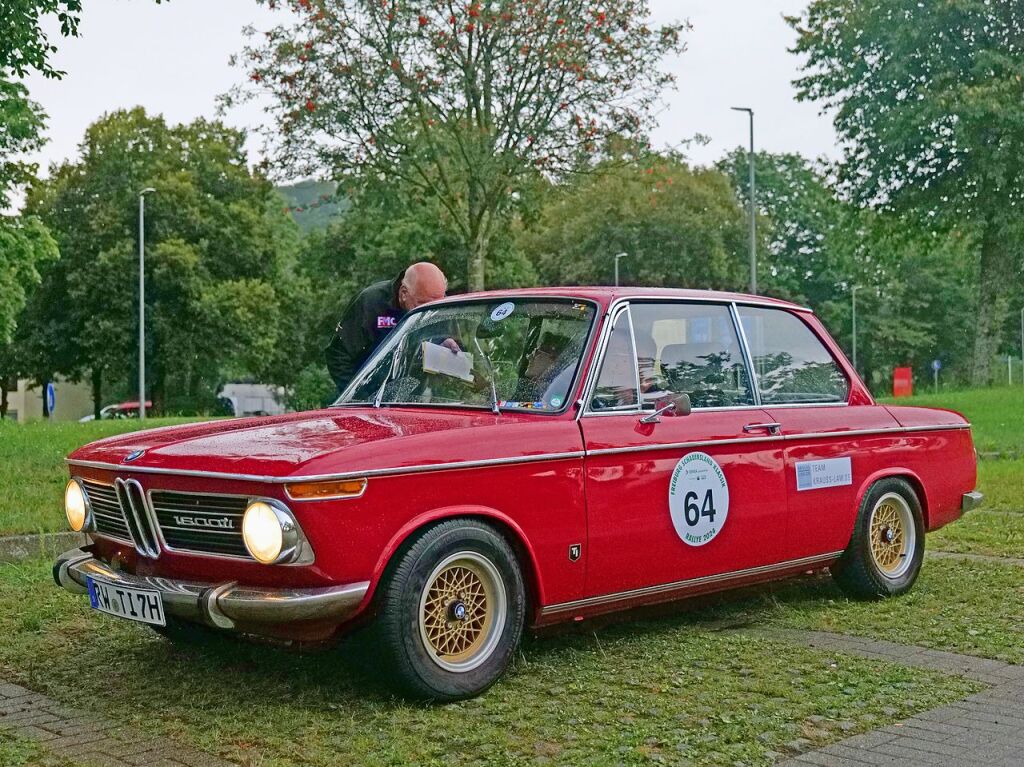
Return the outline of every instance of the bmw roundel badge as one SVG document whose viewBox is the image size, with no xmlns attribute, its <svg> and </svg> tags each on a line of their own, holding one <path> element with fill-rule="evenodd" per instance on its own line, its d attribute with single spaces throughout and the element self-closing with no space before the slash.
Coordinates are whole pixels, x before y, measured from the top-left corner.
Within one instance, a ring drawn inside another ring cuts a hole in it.
<svg viewBox="0 0 1024 767">
<path fill-rule="evenodd" d="M 129 463 L 134 461 L 141 457 L 145 452 L 144 450 L 136 450 L 126 455 L 122 462 L 125 463 Z"/>
</svg>

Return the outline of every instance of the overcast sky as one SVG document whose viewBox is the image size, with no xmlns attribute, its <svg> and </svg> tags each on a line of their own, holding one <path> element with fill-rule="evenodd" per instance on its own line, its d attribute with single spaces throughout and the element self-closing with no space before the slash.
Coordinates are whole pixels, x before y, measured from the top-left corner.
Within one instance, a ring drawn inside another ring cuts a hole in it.
<svg viewBox="0 0 1024 767">
<path fill-rule="evenodd" d="M 279 17 L 249 0 L 176 0 L 160 5 L 144 0 L 92 0 L 86 4 L 79 39 L 56 40 L 60 48 L 52 63 L 69 74 L 59 82 L 32 76 L 28 83 L 32 95 L 47 111 L 49 142 L 36 158 L 43 172 L 50 163 L 75 156 L 86 126 L 107 111 L 139 105 L 176 123 L 214 114 L 217 96 L 233 86 L 243 74 L 227 65 L 229 56 L 243 46 L 242 28 L 249 23 L 264 29 Z M 729 110 L 731 106 L 751 106 L 756 112 L 758 149 L 793 151 L 809 157 L 836 156 L 835 136 L 828 118 L 820 116 L 815 105 L 797 103 L 791 82 L 798 73 L 799 59 L 788 52 L 796 37 L 783 21 L 783 14 L 798 14 L 809 0 L 651 0 L 657 22 L 686 18 L 693 23 L 686 54 L 666 63 L 678 76 L 678 91 L 667 93 L 654 138 L 657 146 L 674 145 L 699 133 L 711 138 L 709 145 L 692 149 L 689 156 L 697 163 L 712 163 L 733 147 L 747 142 L 747 116 Z M 264 118 L 258 106 L 250 105 L 230 112 L 224 119 L 242 129 L 260 124 Z M 251 140 L 249 151 L 258 160 L 259 141 Z"/>
</svg>

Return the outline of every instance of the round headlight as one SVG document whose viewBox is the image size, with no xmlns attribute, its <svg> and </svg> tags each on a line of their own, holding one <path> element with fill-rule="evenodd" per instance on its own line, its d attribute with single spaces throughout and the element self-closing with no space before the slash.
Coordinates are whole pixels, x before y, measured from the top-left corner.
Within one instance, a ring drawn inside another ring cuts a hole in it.
<svg viewBox="0 0 1024 767">
<path fill-rule="evenodd" d="M 68 482 L 65 492 L 65 511 L 69 525 L 74 532 L 80 532 L 85 528 L 87 521 L 87 504 L 85 494 L 79 482 L 73 479 Z"/>
<path fill-rule="evenodd" d="M 256 501 L 249 505 L 243 518 L 242 526 L 243 540 L 250 554 L 258 561 L 264 564 L 272 564 L 277 562 L 285 545 L 285 530 L 277 510 L 266 502 Z"/>
</svg>

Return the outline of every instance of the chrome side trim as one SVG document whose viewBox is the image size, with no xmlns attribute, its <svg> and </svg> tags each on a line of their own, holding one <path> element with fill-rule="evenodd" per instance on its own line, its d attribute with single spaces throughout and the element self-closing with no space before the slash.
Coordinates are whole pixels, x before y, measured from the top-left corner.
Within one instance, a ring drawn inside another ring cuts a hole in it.
<svg viewBox="0 0 1024 767">
<path fill-rule="evenodd" d="M 696 442 L 672 443 L 591 451 L 579 451 L 435 464 L 320 475 L 295 475 L 287 477 L 145 467 L 128 467 L 112 463 L 65 459 L 69 466 L 138 473 L 282 484 L 298 482 L 323 481 L 365 477 L 377 477 L 436 472 L 573 459 L 618 452 L 640 452 L 654 450 L 697 447 L 771 440 L 784 441 L 795 441 L 827 438 L 925 432 L 970 430 L 971 424 L 944 425 L 797 434 L 762 438 L 745 438 Z"/>
<path fill-rule="evenodd" d="M 789 442 L 827 438 L 839 438 L 891 434 L 970 429 L 970 425 L 952 425 L 948 426 L 902 427 L 887 429 L 855 430 L 835 432 L 820 432 L 758 437 L 657 444 L 638 446 L 592 450 L 587 453 L 587 457 L 637 452 L 645 452 L 661 450 L 692 449 L 722 445 L 731 445 L 774 441 L 781 442 Z"/>
<path fill-rule="evenodd" d="M 279 484 L 336 480 L 352 478 L 387 476 L 478 468 L 494 466 L 532 463 L 581 458 L 586 454 L 582 450 L 562 453 L 554 453 L 436 464 L 429 464 L 322 475 L 296 475 L 283 477 L 279 476 L 241 474 L 196 470 L 183 470 L 152 467 L 129 467 L 112 463 L 66 459 L 66 463 L 71 466 L 124 472 L 245 481 Z"/>
<path fill-rule="evenodd" d="M 830 553 L 737 571 L 724 573 L 651 586 L 633 590 L 608 594 L 547 606 L 542 609 L 541 614 L 546 616 L 624 601 L 697 588 L 702 586 L 742 579 L 747 577 L 807 566 L 823 565 L 833 561 L 841 555 L 842 550 Z"/>
</svg>

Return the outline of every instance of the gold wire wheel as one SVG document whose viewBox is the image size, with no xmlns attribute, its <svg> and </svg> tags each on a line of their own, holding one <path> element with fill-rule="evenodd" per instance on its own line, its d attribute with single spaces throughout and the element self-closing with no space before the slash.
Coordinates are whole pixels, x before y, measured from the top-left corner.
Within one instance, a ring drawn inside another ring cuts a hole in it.
<svg viewBox="0 0 1024 767">
<path fill-rule="evenodd" d="M 890 578 L 899 578 L 911 567 L 916 543 L 916 530 L 912 513 L 906 500 L 898 494 L 890 493 L 879 499 L 872 511 L 870 522 L 870 545 L 872 558 L 882 574 Z"/>
<path fill-rule="evenodd" d="M 436 567 L 427 581 L 421 598 L 420 617 L 421 635 L 428 653 L 436 663 L 446 670 L 464 672 L 477 667 L 490 656 L 499 638 L 504 621 L 506 608 L 505 593 L 500 574 L 491 562 L 477 552 L 463 552 L 448 557 Z"/>
</svg>

